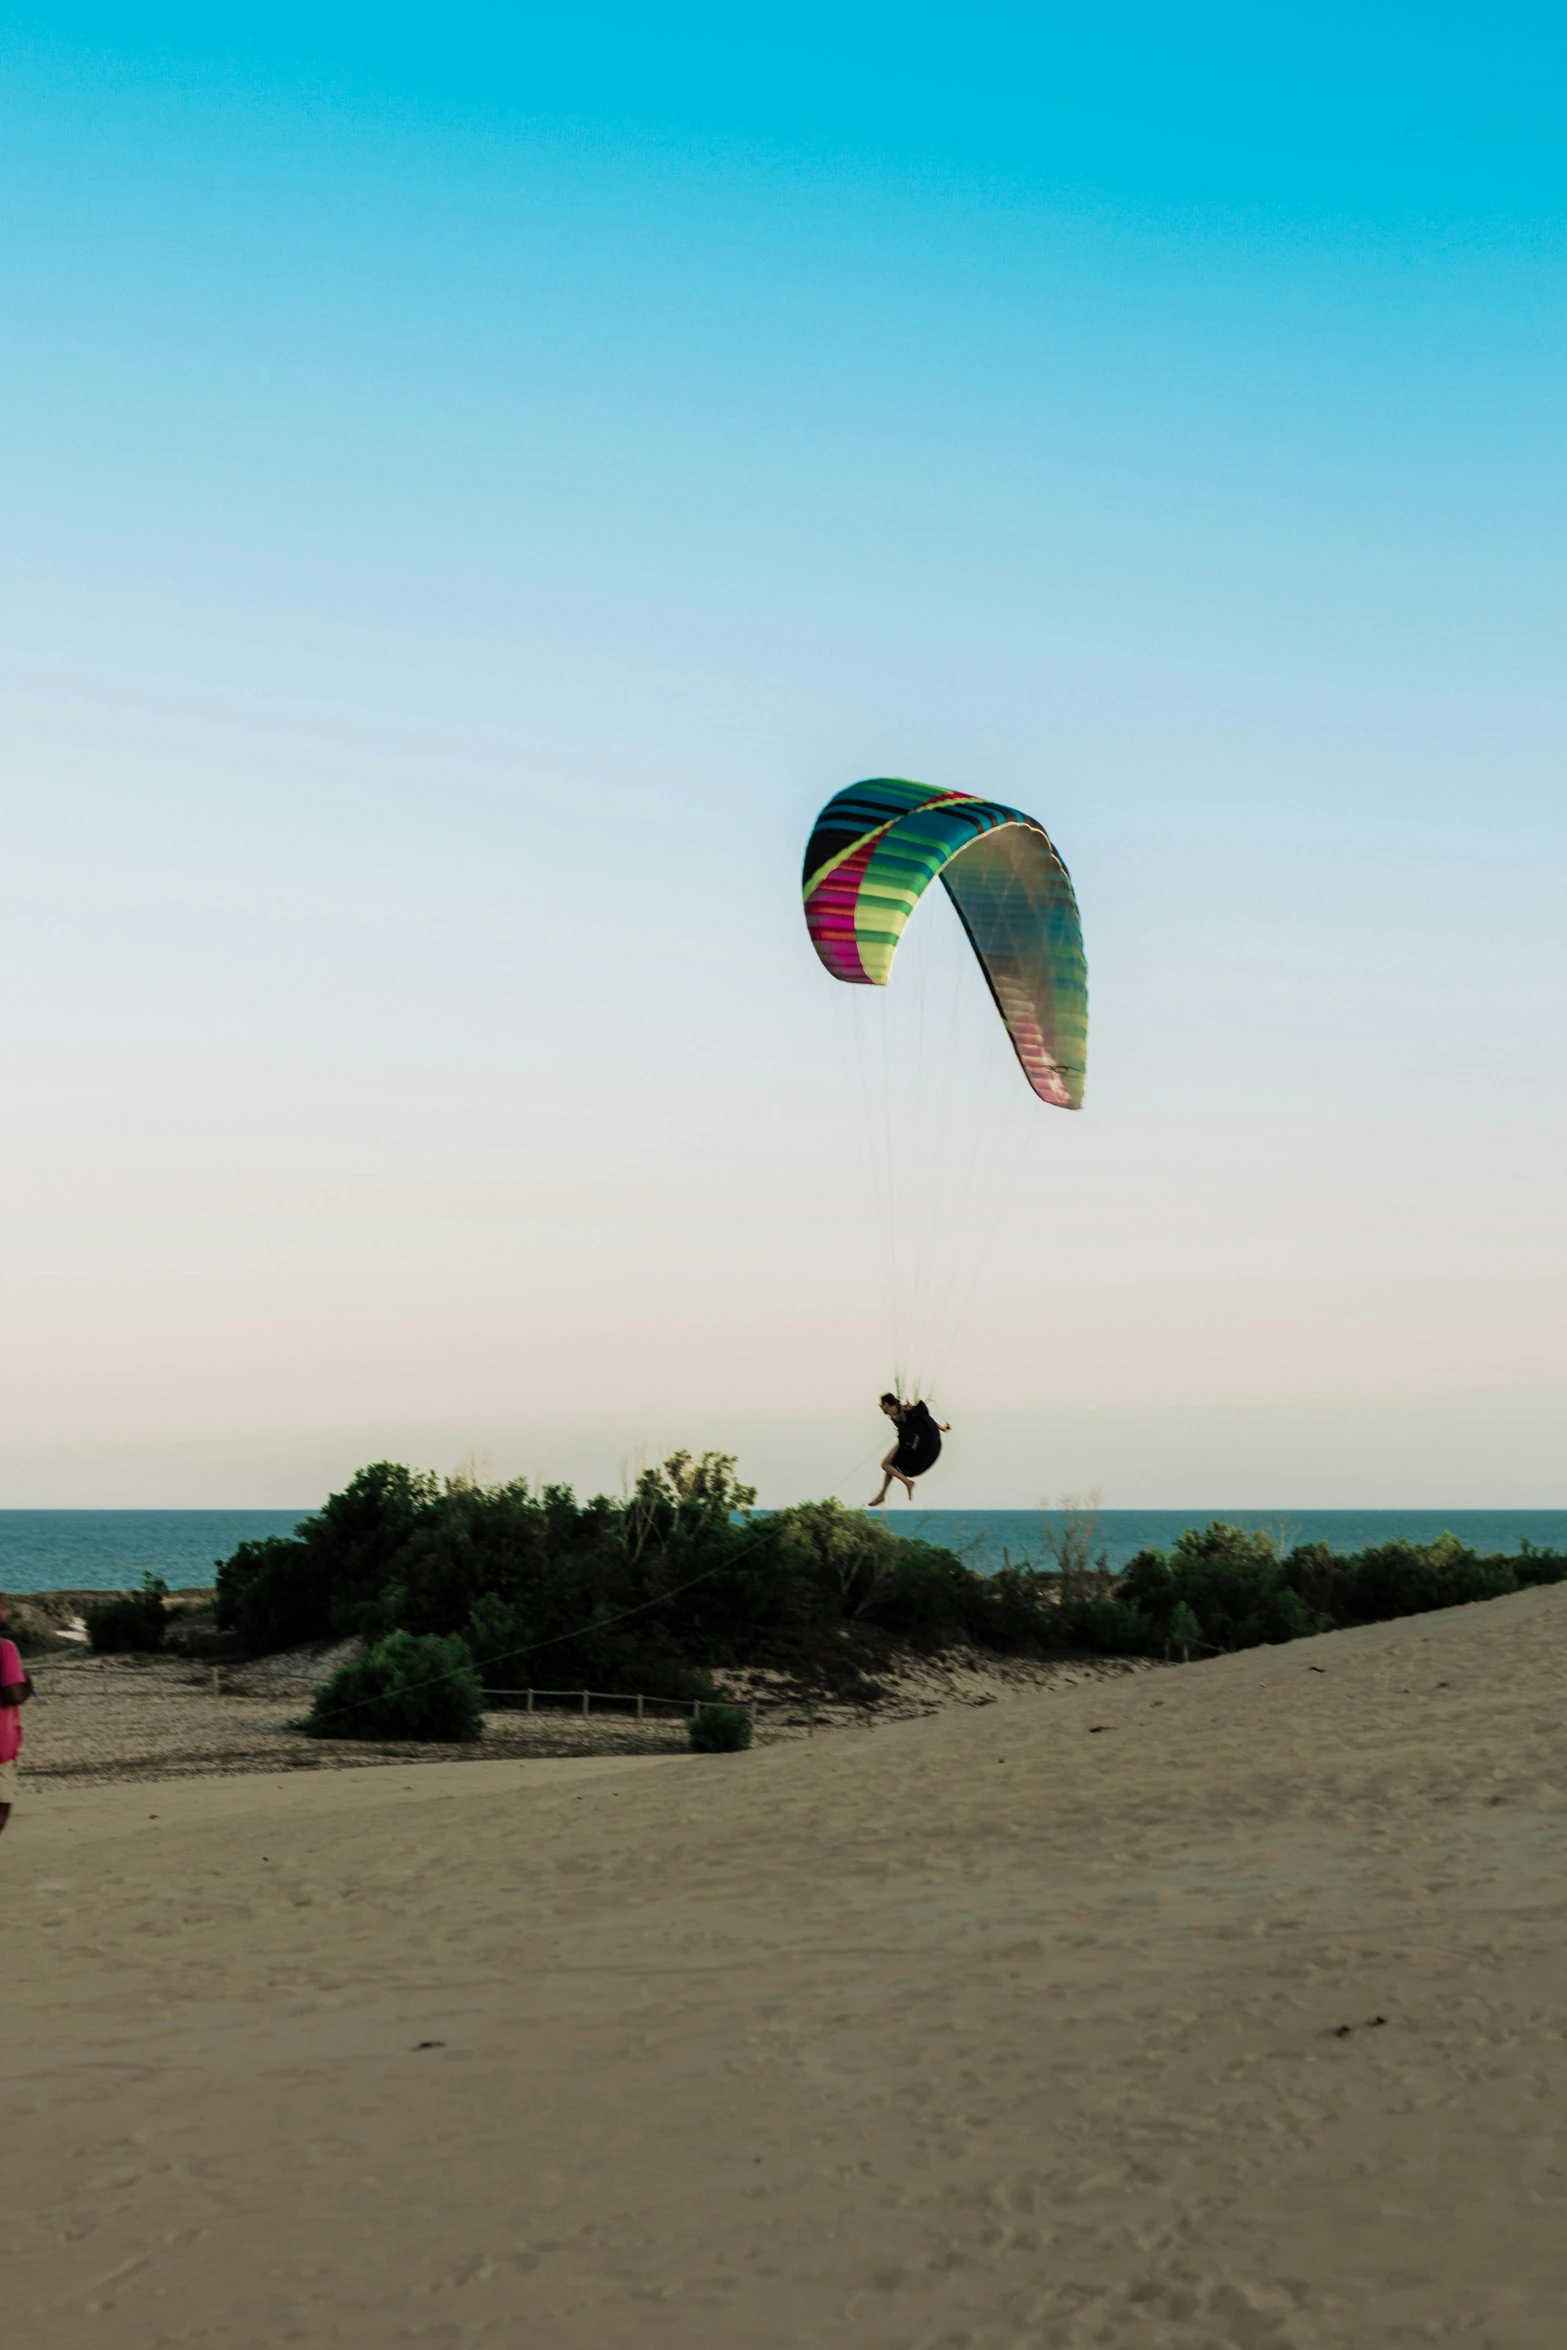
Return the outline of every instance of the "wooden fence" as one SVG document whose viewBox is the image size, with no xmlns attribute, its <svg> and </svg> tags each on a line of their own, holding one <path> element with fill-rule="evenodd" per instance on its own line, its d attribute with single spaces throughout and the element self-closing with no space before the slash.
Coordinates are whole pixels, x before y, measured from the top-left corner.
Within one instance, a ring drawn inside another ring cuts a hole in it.
<svg viewBox="0 0 1567 2350">
<path fill-rule="evenodd" d="M 693 1717 L 704 1704 L 736 1705 L 750 1715 L 754 1732 L 756 1709 L 754 1702 L 742 1700 L 712 1699 L 685 1700 L 631 1693 L 609 1693 L 587 1690 L 507 1689 L 487 1687 L 484 1692 L 485 1707 L 497 1702 L 528 1713 L 543 1710 L 570 1710 L 588 1718 L 595 1706 L 603 1710 L 632 1709 L 636 1720 Z"/>
</svg>

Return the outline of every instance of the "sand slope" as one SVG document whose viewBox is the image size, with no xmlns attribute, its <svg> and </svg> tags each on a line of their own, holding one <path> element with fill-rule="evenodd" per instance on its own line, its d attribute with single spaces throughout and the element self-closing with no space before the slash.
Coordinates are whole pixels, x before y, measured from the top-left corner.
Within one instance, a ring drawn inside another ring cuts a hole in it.
<svg viewBox="0 0 1567 2350">
<path fill-rule="evenodd" d="M 640 1722 L 627 1703 L 600 1700 L 585 1717 L 573 1703 L 538 1711 L 490 1710 L 481 1738 L 471 1744 L 394 1746 L 301 1737 L 290 1730 L 353 1643 L 334 1649 L 223 1667 L 219 1692 L 212 1667 L 173 1657 L 100 1659 L 75 1656 L 29 1660 L 39 1701 L 29 1718 L 28 1774 L 31 1787 L 164 1781 L 175 1777 L 381 1767 L 385 1763 L 689 1752 L 685 1718 L 652 1700 Z M 1092 1658 L 1046 1663 L 963 1650 L 928 1659 L 888 1646 L 867 1682 L 863 1640 L 826 1690 L 806 1696 L 780 1673 L 738 1672 L 722 1676 L 732 1693 L 755 1704 L 758 1744 L 803 1740 L 815 1728 L 864 1727 L 871 1710 L 881 1721 L 922 1716 L 949 1706 L 982 1703 L 1031 1689 L 1072 1686 L 1158 1669 L 1142 1660 Z"/>
<path fill-rule="evenodd" d="M 1460 2343 L 1498 2350 L 1567 2344 L 1567 1589 L 1091 1688 L 735 1758 L 500 1764 L 52 1792 L 21 1810 L 1 1845 L 8 1989 L 0 2231 L 13 2348 L 268 2345 L 865 2345 L 867 2350 L 1191 2350 Z"/>
</svg>

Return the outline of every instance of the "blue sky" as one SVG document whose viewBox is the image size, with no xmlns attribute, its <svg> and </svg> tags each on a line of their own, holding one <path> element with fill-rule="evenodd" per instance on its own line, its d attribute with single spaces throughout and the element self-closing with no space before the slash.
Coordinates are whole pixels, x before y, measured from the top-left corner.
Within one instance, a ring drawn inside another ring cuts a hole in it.
<svg viewBox="0 0 1567 2350">
<path fill-rule="evenodd" d="M 1047 822 L 1080 885 L 1095 998 L 1089 1111 L 1029 1125 L 974 1027 L 974 1103 L 1013 1186 L 941 1391 L 963 1434 L 930 1501 L 1011 1504 L 1098 1485 L 1113 1504 L 1559 1503 L 1562 1245 L 1563 28 L 1535 12 L 1100 12 L 941 9 L 509 19 L 468 11 L 86 11 L 11 11 L 0 79 L 0 381 L 8 1103 L 6 1502 L 305 1502 L 376 1452 L 610 1482 L 644 1444 L 728 1442 L 775 1497 L 849 1485 L 886 1360 L 880 1236 L 851 1149 L 854 1114 L 794 896 L 800 843 L 817 804 L 854 775 L 894 771 L 996 792 Z"/>
</svg>

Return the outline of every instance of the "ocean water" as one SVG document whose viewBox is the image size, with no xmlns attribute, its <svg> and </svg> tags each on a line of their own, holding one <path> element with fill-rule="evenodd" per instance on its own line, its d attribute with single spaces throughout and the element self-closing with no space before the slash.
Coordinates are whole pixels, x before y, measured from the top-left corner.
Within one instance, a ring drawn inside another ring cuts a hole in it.
<svg viewBox="0 0 1567 2350">
<path fill-rule="evenodd" d="M 171 1588 L 211 1586 L 215 1562 L 229 1555 L 240 1541 L 290 1532 L 309 1511 L 309 1505 L 293 1510 L 0 1510 L 0 1590 L 21 1593 L 57 1589 L 99 1590 L 135 1587 L 146 1572 L 162 1576 Z"/>
<path fill-rule="evenodd" d="M 0 1590 L 108 1589 L 133 1587 L 147 1571 L 161 1575 L 172 1588 L 209 1586 L 215 1563 L 243 1540 L 290 1532 L 308 1510 L 294 1510 L 209 1510 L 0 1511 Z M 1338 1551 L 1354 1551 L 1397 1536 L 1428 1542 L 1447 1529 L 1482 1553 L 1513 1553 L 1526 1538 L 1537 1547 L 1567 1552 L 1567 1511 L 1310 1511 L 1242 1509 L 1217 1504 L 1207 1509 L 1103 1511 L 1098 1516 L 1094 1545 L 1118 1569 L 1144 1547 L 1166 1547 L 1186 1528 L 1216 1519 L 1282 1533 L 1287 1545 L 1323 1539 Z M 979 1572 L 994 1572 L 1006 1561 L 1048 1564 L 1044 1539 L 1049 1522 L 1039 1511 L 891 1509 L 885 1517 L 897 1533 L 949 1546 Z"/>
</svg>

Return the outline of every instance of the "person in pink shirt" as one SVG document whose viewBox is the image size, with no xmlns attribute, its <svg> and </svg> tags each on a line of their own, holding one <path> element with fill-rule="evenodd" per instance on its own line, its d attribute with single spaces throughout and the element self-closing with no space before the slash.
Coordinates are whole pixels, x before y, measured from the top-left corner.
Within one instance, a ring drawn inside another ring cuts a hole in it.
<svg viewBox="0 0 1567 2350">
<path fill-rule="evenodd" d="M 0 1832 L 6 1827 L 15 1798 L 18 1772 L 17 1759 L 23 1740 L 20 1708 L 32 1694 L 32 1683 L 23 1669 L 18 1649 L 10 1639 L 0 1636 Z M 0 1593 L 0 1635 L 10 1613 L 4 1595 Z"/>
</svg>

